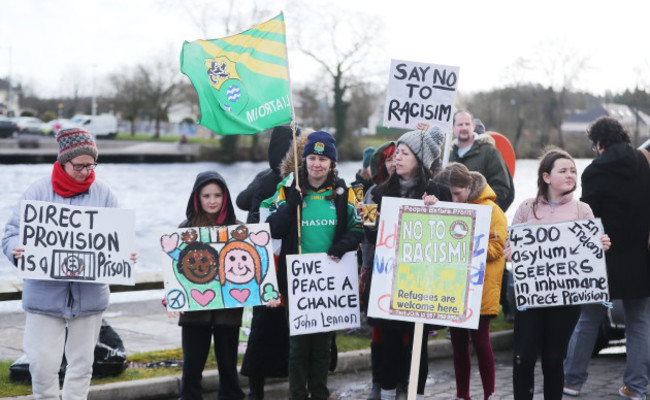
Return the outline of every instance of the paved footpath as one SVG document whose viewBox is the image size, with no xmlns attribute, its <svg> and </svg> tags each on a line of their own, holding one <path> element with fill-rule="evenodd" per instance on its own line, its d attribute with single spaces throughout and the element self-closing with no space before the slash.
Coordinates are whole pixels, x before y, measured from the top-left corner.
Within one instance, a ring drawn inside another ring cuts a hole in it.
<svg viewBox="0 0 650 400">
<path fill-rule="evenodd" d="M 120 335 L 124 342 L 127 354 L 180 347 L 180 329 L 174 319 L 168 319 L 159 301 L 138 299 L 132 295 L 128 297 L 112 295 L 111 304 L 105 315 L 105 319 Z M 331 374 L 328 383 L 334 399 L 365 399 L 370 391 L 369 351 L 359 351 L 339 355 L 339 371 Z M 179 376 L 170 377 L 93 386 L 89 398 L 93 400 L 106 399 L 175 399 L 179 384 Z M 578 400 L 608 399 L 619 399 L 618 390 L 621 385 L 626 355 L 619 350 L 618 354 L 602 355 L 592 359 L 589 370 L 590 376 Z M 449 341 L 439 340 L 430 344 L 430 354 L 437 357 L 430 361 L 430 367 L 425 393 L 425 399 L 453 400 L 455 393 L 455 382 Z M 0 310 L 0 359 L 13 360 L 21 355 L 24 315 L 19 311 L 7 311 L 12 305 L 6 304 Z M 512 399 L 512 354 L 508 347 L 511 342 L 511 334 L 507 332 L 495 335 L 495 348 L 501 348 L 495 354 L 497 367 L 496 376 L 496 388 L 500 399 Z M 267 400 L 287 399 L 287 381 L 276 381 L 267 385 Z M 472 398 L 477 399 L 483 398 L 476 360 L 473 359 Z M 205 385 L 208 390 L 216 390 L 216 371 L 207 371 L 205 375 Z M 543 398 L 541 386 L 543 379 L 538 362 L 536 383 L 535 398 Z M 34 398 L 28 395 L 16 399 L 25 400 Z M 149 300 L 159 295 L 148 293 Z M 205 398 L 216 398 L 214 393 Z M 246 379 L 242 377 L 242 384 L 247 384 Z"/>
</svg>

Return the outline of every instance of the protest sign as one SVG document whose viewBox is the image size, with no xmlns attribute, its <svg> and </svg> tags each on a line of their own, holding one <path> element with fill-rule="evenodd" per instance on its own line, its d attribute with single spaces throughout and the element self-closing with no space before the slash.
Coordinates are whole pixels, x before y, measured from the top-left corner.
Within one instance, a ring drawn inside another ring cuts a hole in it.
<svg viewBox="0 0 650 400">
<path fill-rule="evenodd" d="M 191 311 L 213 309 L 234 308 L 267 304 L 271 299 L 279 299 L 278 287 L 268 224 L 251 224 L 213 227 L 191 227 L 179 229 L 169 234 L 161 234 L 162 262 L 165 280 L 164 282 L 168 311 Z"/>
<path fill-rule="evenodd" d="M 78 281 L 128 285 L 134 285 L 134 265 L 130 254 L 135 251 L 135 210 L 99 207 L 85 207 L 31 200 L 22 200 L 21 205 L 19 243 L 24 249 L 24 253 L 18 264 L 18 271 L 22 278 L 52 280 Z"/>
<path fill-rule="evenodd" d="M 389 82 L 384 113 L 384 126 L 401 128 L 414 129 L 419 122 L 426 122 L 433 126 L 437 126 L 447 133 L 451 127 L 459 74 L 459 67 L 421 63 L 399 60 L 391 60 Z"/>
<path fill-rule="evenodd" d="M 488 242 L 488 236 L 492 210 L 489 206 L 460 203 L 438 202 L 433 206 L 424 206 L 423 200 L 383 197 L 382 202 L 378 230 L 368 311 L 370 317 L 477 329 L 479 319 Z"/>
<path fill-rule="evenodd" d="M 509 239 L 512 252 L 512 260 L 516 303 L 517 309 L 605 302 L 609 302 L 608 285 L 604 252 L 600 238 L 604 229 L 599 218 L 559 223 L 533 225 L 522 224 L 509 227 Z"/>
<path fill-rule="evenodd" d="M 289 314 L 290 332 L 291 336 L 312 333 L 333 331 L 343 329 L 359 327 L 360 321 L 357 262 L 355 252 L 347 252 L 339 262 L 332 261 L 325 253 L 316 253 L 287 256 L 287 270 L 289 297 Z"/>
</svg>

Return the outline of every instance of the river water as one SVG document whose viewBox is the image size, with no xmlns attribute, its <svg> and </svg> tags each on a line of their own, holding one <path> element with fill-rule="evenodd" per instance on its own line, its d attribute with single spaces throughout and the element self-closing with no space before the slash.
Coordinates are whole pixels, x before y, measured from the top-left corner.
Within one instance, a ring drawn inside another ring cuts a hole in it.
<svg viewBox="0 0 650 400">
<path fill-rule="evenodd" d="M 234 197 L 244 189 L 258 172 L 268 167 L 268 163 L 241 162 L 234 164 L 226 164 L 202 162 L 197 163 L 145 164 L 100 164 L 96 171 L 97 177 L 110 185 L 123 208 L 134 209 L 136 213 L 136 249 L 139 256 L 136 268 L 141 272 L 160 272 L 160 235 L 164 232 L 174 230 L 184 218 L 188 197 L 197 173 L 207 170 L 216 170 L 224 176 Z M 0 185 L 2 196 L 0 202 L 0 225 L 3 233 L 5 225 L 22 194 L 33 181 L 43 176 L 50 175 L 52 166 L 48 164 L 0 165 Z M 536 188 L 538 160 L 518 160 L 516 165 L 515 182 L 516 196 L 513 204 L 506 213 L 509 222 L 513 217 L 517 207 L 524 199 L 535 196 Z M 339 174 L 348 183 L 354 180 L 356 171 L 360 168 L 360 162 L 343 162 L 338 164 Z M 3 253 L 0 257 L 0 280 L 11 280 L 20 279 Z M 576 162 L 579 176 L 591 160 L 579 158 Z M 235 207 L 239 219 L 245 222 L 247 213 Z M 579 198 L 580 187 L 576 193 Z"/>
</svg>

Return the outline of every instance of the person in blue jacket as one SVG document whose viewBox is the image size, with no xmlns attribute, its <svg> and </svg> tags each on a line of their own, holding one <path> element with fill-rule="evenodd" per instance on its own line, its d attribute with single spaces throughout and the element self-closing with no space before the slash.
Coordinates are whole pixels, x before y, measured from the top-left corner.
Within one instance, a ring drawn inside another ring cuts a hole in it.
<svg viewBox="0 0 650 400">
<path fill-rule="evenodd" d="M 63 400 L 86 399 L 91 379 L 95 348 L 102 322 L 102 315 L 109 303 L 109 284 L 70 281 L 25 279 L 23 285 L 22 304 L 26 314 L 23 346 L 29 362 L 33 394 L 36 399 L 59 399 L 59 371 L 62 359 L 65 353 L 67 365 L 63 388 Z M 51 176 L 44 177 L 31 184 L 20 200 L 34 200 L 76 206 L 103 207 L 118 207 L 117 199 L 109 187 L 104 183 L 95 179 L 95 170 L 97 166 L 98 150 L 92 135 L 86 131 L 76 128 L 61 130 L 56 138 L 59 150 Z M 6 225 L 2 245 L 3 251 L 10 261 L 18 265 L 22 260 L 24 249 L 19 245 L 20 201 Z M 132 253 L 132 261 L 136 261 L 136 254 Z"/>
</svg>

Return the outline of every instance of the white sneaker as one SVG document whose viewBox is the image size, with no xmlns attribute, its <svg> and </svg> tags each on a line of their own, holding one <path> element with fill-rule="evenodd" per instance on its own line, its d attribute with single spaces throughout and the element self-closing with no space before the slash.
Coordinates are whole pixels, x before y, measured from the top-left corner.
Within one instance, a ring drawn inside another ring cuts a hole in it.
<svg viewBox="0 0 650 400">
<path fill-rule="evenodd" d="M 647 396 L 643 395 L 639 395 L 633 394 L 625 385 L 619 389 L 619 395 L 622 397 L 633 400 L 645 400 Z"/>
<path fill-rule="evenodd" d="M 574 388 L 570 387 L 565 384 L 563 387 L 563 393 L 569 396 L 573 396 L 575 397 L 580 395 L 580 393 L 581 389 L 578 388 Z"/>
</svg>

